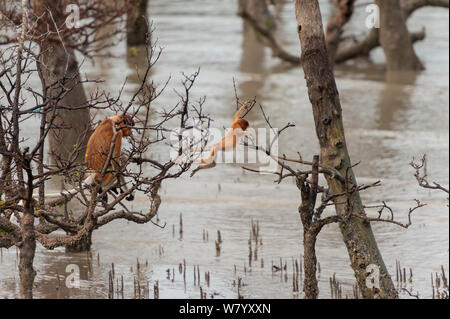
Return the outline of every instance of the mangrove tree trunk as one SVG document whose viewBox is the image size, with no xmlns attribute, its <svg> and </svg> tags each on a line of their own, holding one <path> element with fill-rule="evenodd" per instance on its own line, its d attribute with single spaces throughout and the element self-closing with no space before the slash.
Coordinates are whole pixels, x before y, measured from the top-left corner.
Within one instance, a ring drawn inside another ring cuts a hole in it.
<svg viewBox="0 0 450 319">
<path fill-rule="evenodd" d="M 302 51 L 302 62 L 310 100 L 312 105 L 317 135 L 320 143 L 322 164 L 335 168 L 343 176 L 348 176 L 351 183 L 356 187 L 356 180 L 352 170 L 344 134 L 341 106 L 334 76 L 329 61 L 325 40 L 321 15 L 318 0 L 310 0 L 306 1 L 296 0 L 295 5 L 298 32 Z M 365 298 L 397 298 L 397 293 L 378 248 L 369 223 L 357 217 L 352 216 L 345 222 L 340 222 L 340 228 L 360 290 Z M 335 200 L 336 213 L 341 216 L 346 216 L 359 214 L 366 215 L 358 192 L 354 192 L 350 197 L 347 204 L 347 197 L 341 196 Z M 370 288 L 366 287 L 367 267 L 372 264 L 378 266 L 380 277 L 380 288 Z M 345 183 L 335 178 L 327 176 L 330 194 L 336 194 L 345 193 Z"/>
</svg>

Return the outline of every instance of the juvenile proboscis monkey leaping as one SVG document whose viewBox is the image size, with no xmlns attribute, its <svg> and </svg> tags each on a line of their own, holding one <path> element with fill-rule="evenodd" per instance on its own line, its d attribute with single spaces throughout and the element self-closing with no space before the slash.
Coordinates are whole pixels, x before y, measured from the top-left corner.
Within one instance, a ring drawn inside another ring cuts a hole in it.
<svg viewBox="0 0 450 319">
<path fill-rule="evenodd" d="M 195 169 L 192 172 L 190 176 L 194 176 L 199 170 L 212 168 L 216 166 L 216 159 L 218 151 L 226 151 L 232 149 L 236 149 L 237 144 L 245 137 L 254 137 L 253 132 L 247 131 L 247 129 L 250 125 L 248 121 L 240 116 L 241 112 L 247 107 L 248 103 L 244 103 L 234 115 L 232 125 L 231 123 L 230 128 L 222 139 L 222 140 L 210 147 L 207 147 L 206 150 L 210 150 L 210 153 L 208 157 L 194 161 L 205 165 L 200 165 Z"/>
</svg>

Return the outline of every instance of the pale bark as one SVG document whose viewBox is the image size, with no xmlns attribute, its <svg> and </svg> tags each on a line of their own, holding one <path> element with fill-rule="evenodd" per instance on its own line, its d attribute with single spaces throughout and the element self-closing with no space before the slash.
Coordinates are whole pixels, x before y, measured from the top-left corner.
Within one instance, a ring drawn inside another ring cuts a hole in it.
<svg viewBox="0 0 450 319">
<path fill-rule="evenodd" d="M 304 1 L 296 0 L 295 3 L 299 37 L 302 51 L 302 62 L 316 126 L 316 132 L 320 143 L 322 163 L 338 170 L 341 175 L 350 177 L 352 185 L 356 186 L 356 180 L 353 173 L 345 139 L 340 101 L 333 73 L 330 66 L 326 46 L 321 15 L 319 5 L 317 0 Z M 360 290 L 365 298 L 397 298 L 397 293 L 377 246 L 370 224 L 357 217 L 351 217 L 348 221 L 339 223 L 340 228 Z M 335 203 L 336 213 L 344 218 L 348 213 L 365 215 L 364 209 L 358 191 L 350 196 L 349 205 L 345 204 L 346 200 L 345 196 L 336 199 Z M 371 289 L 366 286 L 367 268 L 371 264 L 378 265 L 380 272 L 380 289 Z M 345 184 L 337 179 L 327 176 L 330 194 L 336 194 L 345 192 Z"/>
</svg>

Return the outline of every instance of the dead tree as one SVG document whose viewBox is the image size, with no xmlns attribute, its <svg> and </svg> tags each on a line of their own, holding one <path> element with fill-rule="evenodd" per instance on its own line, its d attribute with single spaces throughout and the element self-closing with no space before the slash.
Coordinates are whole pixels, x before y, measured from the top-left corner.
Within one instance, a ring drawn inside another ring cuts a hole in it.
<svg viewBox="0 0 450 319">
<path fill-rule="evenodd" d="M 151 123 L 149 119 L 154 100 L 162 93 L 149 79 L 150 70 L 159 58 L 154 49 L 147 48 L 146 69 L 134 94 L 129 101 L 121 101 L 121 91 L 113 94 L 98 90 L 91 94 L 87 103 L 75 109 L 101 110 L 108 109 L 117 114 L 130 114 L 136 124 L 132 129 L 134 137 L 130 142 L 129 148 L 123 151 L 123 158 L 118 162 L 112 157 L 114 142 L 110 147 L 98 181 L 91 185 L 83 185 L 84 176 L 89 172 L 75 160 L 85 154 L 81 144 L 86 143 L 86 135 L 80 134 L 66 161 L 57 161 L 55 165 L 49 165 L 43 150 L 43 144 L 48 140 L 50 132 L 59 127 L 56 121 L 58 112 L 67 108 L 61 101 L 78 86 L 84 83 L 98 83 L 99 79 L 67 79 L 46 83 L 44 92 L 29 85 L 29 78 L 39 76 L 40 69 L 33 66 L 42 60 L 42 52 L 35 36 L 40 33 L 34 30 L 35 25 L 27 1 L 23 0 L 19 11 L 14 12 L 22 17 L 19 24 L 19 36 L 0 48 L 0 88 L 2 95 L 0 102 L 0 152 L 2 159 L 1 176 L 6 178 L 0 182 L 0 247 L 8 248 L 14 246 L 19 249 L 20 297 L 31 298 L 35 273 L 33 265 L 37 241 L 48 250 L 63 246 L 75 246 L 89 239 L 95 230 L 115 220 L 121 219 L 141 224 L 152 222 L 162 201 L 158 193 L 162 183 L 168 179 L 178 178 L 189 168 L 189 164 L 177 165 L 169 158 L 158 161 L 143 155 L 157 144 L 164 145 L 173 131 L 173 121 L 177 119 L 183 128 L 193 114 L 198 118 L 204 118 L 201 113 L 203 101 L 199 101 L 197 106 L 190 103 L 189 93 L 199 73 L 184 77 L 183 83 L 185 90 L 180 96 L 182 100 L 171 108 L 158 113 Z M 45 181 L 55 176 L 71 180 L 77 192 L 63 193 L 55 198 L 49 198 L 45 186 Z M 116 185 L 101 188 L 101 182 L 107 173 L 124 176 L 128 188 L 122 193 L 116 194 L 111 191 Z M 142 211 L 131 210 L 122 200 L 133 193 L 148 197 L 148 207 Z M 36 139 L 29 141 L 23 139 L 23 130 L 34 113 L 41 115 L 41 126 L 35 133 Z M 76 217 L 67 207 L 68 201 L 77 201 L 82 208 L 82 212 Z M 108 193 L 110 201 L 103 200 Z M 88 52 L 92 48 L 88 47 L 83 48 Z M 70 80 L 71 85 L 66 85 L 66 80 Z M 116 131 L 113 141 L 119 136 Z M 67 235 L 62 235 L 56 231 L 62 231 Z M 48 94 L 52 89 L 56 94 Z M 89 32 L 89 28 L 80 32 Z"/>
<path fill-rule="evenodd" d="M 309 95 L 312 106 L 317 135 L 321 150 L 321 163 L 338 171 L 341 176 L 350 175 L 352 184 L 356 187 L 357 183 L 353 171 L 345 139 L 339 95 L 333 73 L 329 63 L 319 5 L 317 1 L 303 1 L 295 0 L 297 26 L 302 52 L 302 63 Z M 360 290 L 365 298 L 397 298 L 397 293 L 377 246 L 370 224 L 358 218 L 352 217 L 345 223 L 339 223 L 343 237 Z M 345 205 L 336 205 L 344 199 L 340 197 L 335 199 L 335 205 L 337 215 L 344 216 L 347 210 L 351 210 L 355 214 L 365 216 L 364 209 L 358 192 L 354 192 L 349 202 L 350 208 Z M 371 264 L 378 265 L 381 275 L 379 292 L 366 288 L 366 269 Z M 326 176 L 331 195 L 345 193 L 345 182 L 331 176 Z"/>
</svg>

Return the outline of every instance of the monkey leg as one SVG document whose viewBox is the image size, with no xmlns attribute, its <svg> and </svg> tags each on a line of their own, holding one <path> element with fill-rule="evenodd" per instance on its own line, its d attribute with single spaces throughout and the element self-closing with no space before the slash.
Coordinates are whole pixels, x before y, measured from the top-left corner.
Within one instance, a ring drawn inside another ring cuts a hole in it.
<svg viewBox="0 0 450 319">
<path fill-rule="evenodd" d="M 128 190 L 128 188 L 127 186 L 124 178 L 123 175 L 119 174 L 117 177 L 117 184 L 119 188 L 120 192 L 120 194 L 123 194 L 125 191 L 122 189 L 125 188 L 125 190 Z M 124 198 L 128 201 L 132 201 L 134 200 L 134 196 L 133 193 L 130 193 L 129 195 Z"/>
<path fill-rule="evenodd" d="M 122 194 L 124 193 L 124 192 L 121 187 L 120 179 L 121 178 L 117 177 L 117 183 L 113 185 L 110 189 L 115 195 L 119 195 L 119 191 L 121 195 Z"/>
</svg>

